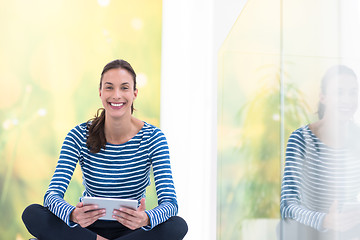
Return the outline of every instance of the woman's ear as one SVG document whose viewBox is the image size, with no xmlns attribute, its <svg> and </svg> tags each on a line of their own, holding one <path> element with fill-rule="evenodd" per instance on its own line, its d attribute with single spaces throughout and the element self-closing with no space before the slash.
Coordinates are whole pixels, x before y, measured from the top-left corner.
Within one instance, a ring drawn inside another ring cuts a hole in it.
<svg viewBox="0 0 360 240">
<path fill-rule="evenodd" d="M 99 89 L 99 97 L 101 97 L 101 89 Z"/>
<path fill-rule="evenodd" d="M 138 89 L 135 89 L 134 94 L 134 101 L 137 97 L 138 93 Z"/>
</svg>

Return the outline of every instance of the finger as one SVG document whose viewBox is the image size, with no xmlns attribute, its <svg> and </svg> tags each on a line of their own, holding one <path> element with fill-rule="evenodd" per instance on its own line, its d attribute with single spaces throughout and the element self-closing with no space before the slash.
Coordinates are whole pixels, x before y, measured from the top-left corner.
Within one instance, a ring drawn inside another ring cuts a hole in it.
<svg viewBox="0 0 360 240">
<path fill-rule="evenodd" d="M 121 213 L 123 213 L 130 216 L 135 216 L 137 215 L 137 211 L 135 211 L 131 209 L 127 208 L 121 208 L 119 209 L 114 209 L 113 213 L 115 213 L 119 215 L 121 215 Z"/>
<path fill-rule="evenodd" d="M 146 201 L 145 198 L 142 198 L 140 202 L 140 207 L 139 205 L 138 211 L 145 211 L 146 209 L 146 203 L 145 205 Z"/>
<path fill-rule="evenodd" d="M 87 219 L 85 220 L 84 220 L 80 223 L 79 223 L 81 227 L 83 227 L 84 228 L 89 226 L 95 222 L 96 220 L 91 219 Z"/>
<path fill-rule="evenodd" d="M 96 219 L 96 220 L 101 217 L 105 215 L 106 214 L 106 210 L 104 209 L 99 209 L 90 211 L 84 213 L 84 218 L 87 219 Z"/>
<path fill-rule="evenodd" d="M 93 223 L 93 222 L 87 219 L 85 220 L 81 220 L 83 221 L 79 222 L 80 226 L 84 228 L 87 227 Z"/>
<path fill-rule="evenodd" d="M 130 221 L 134 221 L 136 218 L 136 211 L 130 210 L 129 212 L 128 209 L 125 209 L 124 211 L 116 209 L 113 211 L 113 215 L 117 216 L 123 219 L 129 220 Z"/>
<path fill-rule="evenodd" d="M 135 230 L 137 228 L 132 221 L 117 215 L 113 215 L 114 220 L 115 219 L 124 226 L 132 230 Z"/>
<path fill-rule="evenodd" d="M 90 225 L 96 221 L 100 218 L 106 215 L 104 214 L 106 213 L 104 209 L 100 209 L 102 210 L 98 210 L 90 212 L 89 212 L 82 214 L 81 218 L 79 222 L 79 223 L 82 227 L 86 227 Z"/>
<path fill-rule="evenodd" d="M 79 208 L 83 207 L 83 203 L 82 202 L 78 202 L 80 203 L 77 203 L 76 207 Z"/>
<path fill-rule="evenodd" d="M 136 224 L 140 223 L 143 218 L 143 214 L 145 214 L 147 213 L 135 211 L 130 209 L 118 210 L 115 209 L 113 212 L 113 215 L 119 216 L 119 217 L 135 223 Z"/>
<path fill-rule="evenodd" d="M 99 206 L 94 204 L 90 204 L 92 205 L 85 205 L 82 207 L 84 212 L 99 210 L 100 210 Z"/>
</svg>

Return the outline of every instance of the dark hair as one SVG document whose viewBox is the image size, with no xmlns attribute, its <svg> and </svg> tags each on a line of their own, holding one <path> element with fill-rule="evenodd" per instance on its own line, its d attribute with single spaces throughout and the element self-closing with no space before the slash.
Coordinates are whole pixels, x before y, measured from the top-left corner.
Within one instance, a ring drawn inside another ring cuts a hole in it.
<svg viewBox="0 0 360 240">
<path fill-rule="evenodd" d="M 346 75 L 354 77 L 356 80 L 357 78 L 357 77 L 354 71 L 348 67 L 344 65 L 335 65 L 327 70 L 324 75 L 321 81 L 321 92 L 322 94 L 326 94 L 326 90 L 330 80 L 337 76 Z M 324 115 L 325 109 L 325 105 L 320 102 L 319 101 L 318 108 L 318 112 L 317 110 L 318 118 L 321 119 L 322 119 Z"/>
<path fill-rule="evenodd" d="M 104 130 L 105 122 L 105 108 L 99 108 L 94 118 L 90 119 L 87 123 L 88 133 L 87 140 L 86 144 L 89 149 L 91 153 L 96 153 L 100 152 L 101 148 L 105 149 L 106 143 L 106 139 Z M 124 60 L 118 59 L 112 61 L 105 65 L 101 74 L 100 81 L 99 89 L 101 90 L 102 86 L 102 81 L 104 74 L 108 71 L 112 69 L 124 69 L 128 71 L 132 75 L 134 83 L 134 90 L 136 90 L 136 74 L 134 70 L 130 64 Z M 131 113 L 133 113 L 134 109 L 133 105 L 131 105 Z"/>
</svg>

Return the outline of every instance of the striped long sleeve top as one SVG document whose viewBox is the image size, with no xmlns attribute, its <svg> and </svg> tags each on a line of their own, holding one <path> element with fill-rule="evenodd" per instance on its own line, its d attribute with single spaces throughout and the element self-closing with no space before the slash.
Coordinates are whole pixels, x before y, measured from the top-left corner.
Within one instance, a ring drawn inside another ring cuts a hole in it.
<svg viewBox="0 0 360 240">
<path fill-rule="evenodd" d="M 286 158 L 281 193 L 281 201 L 280 205 L 281 215 L 283 219 L 290 218 L 320 231 L 324 231 L 323 224 L 323 220 L 329 209 L 336 199 L 340 208 L 349 203 L 358 203 L 358 199 L 360 191 L 360 162 L 358 157 L 354 150 L 349 147 L 343 148 L 332 148 L 327 146 L 311 132 L 308 125 L 307 125 L 293 132 L 289 138 L 286 151 Z"/>
<path fill-rule="evenodd" d="M 71 227 L 76 226 L 76 224 L 70 221 L 70 215 L 75 207 L 66 202 L 63 198 L 73 174 L 75 168 L 78 162 L 82 170 L 84 190 L 83 196 L 119 198 L 128 199 L 134 199 L 140 202 L 141 198 L 145 196 L 146 187 L 150 185 L 150 168 L 153 167 L 155 185 L 158 198 L 158 205 L 155 209 L 145 210 L 150 220 L 150 225 L 142 228 L 145 230 L 149 230 L 173 216 L 177 214 L 178 208 L 175 190 L 173 182 L 170 164 L 169 151 L 166 139 L 161 130 L 152 125 L 145 122 L 143 128 L 131 139 L 127 143 L 115 145 L 107 143 L 106 148 L 95 154 L 90 152 L 86 145 L 86 141 L 88 132 L 86 123 L 82 123 L 71 130 L 67 135 L 62 146 L 59 159 L 53 176 L 44 197 L 44 206 L 47 208 Z"/>
</svg>

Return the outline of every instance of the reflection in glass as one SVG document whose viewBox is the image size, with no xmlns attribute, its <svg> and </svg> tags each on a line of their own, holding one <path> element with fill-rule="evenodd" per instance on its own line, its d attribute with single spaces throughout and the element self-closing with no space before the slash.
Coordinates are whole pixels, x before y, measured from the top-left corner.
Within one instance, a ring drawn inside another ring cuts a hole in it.
<svg viewBox="0 0 360 240">
<path fill-rule="evenodd" d="M 360 181 L 359 177 L 360 169 L 358 136 L 360 132 L 359 128 L 353 122 L 353 117 L 356 111 L 358 102 L 358 84 L 356 75 L 352 69 L 342 65 L 337 65 L 329 69 L 322 78 L 318 114 L 319 120 L 299 128 L 290 135 L 286 150 L 286 159 L 281 194 L 281 215 L 284 220 L 283 224 L 282 239 L 360 239 L 359 223 L 360 203 L 359 199 L 360 187 Z"/>
</svg>

